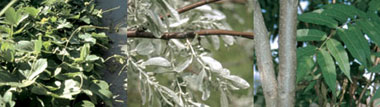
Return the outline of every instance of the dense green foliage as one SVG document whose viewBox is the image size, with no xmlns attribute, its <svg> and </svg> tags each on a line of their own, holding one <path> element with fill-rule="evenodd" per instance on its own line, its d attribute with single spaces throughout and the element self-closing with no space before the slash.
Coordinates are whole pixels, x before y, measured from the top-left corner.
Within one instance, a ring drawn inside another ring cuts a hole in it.
<svg viewBox="0 0 380 107">
<path fill-rule="evenodd" d="M 378 70 L 379 70 L 377 58 L 379 58 L 380 33 L 378 29 L 380 26 L 380 18 L 378 13 L 380 9 L 380 0 L 339 0 L 334 4 L 327 0 L 306 0 L 309 4 L 304 13 L 299 14 L 298 19 L 299 20 L 297 34 L 297 39 L 298 43 L 297 54 L 298 65 L 297 72 L 297 106 L 307 106 L 313 104 L 317 104 L 321 106 L 331 105 L 346 106 L 352 106 L 362 104 L 371 105 L 370 103 L 379 97 L 380 91 L 373 91 L 378 88 L 379 78 Z M 271 19 L 271 17 L 277 18 L 278 14 L 278 7 L 277 2 L 272 4 L 263 1 L 262 7 L 268 12 L 264 12 L 264 17 L 268 23 L 269 30 L 277 29 L 276 26 L 277 21 Z M 262 91 L 260 88 L 255 99 L 262 99 Z M 264 6 L 276 6 L 272 9 Z M 276 32 L 272 32 L 273 36 L 277 36 Z M 263 102 L 254 102 L 258 105 Z M 366 79 L 366 75 L 371 78 Z"/>
<path fill-rule="evenodd" d="M 72 106 L 87 105 L 91 106 L 98 105 L 111 105 L 112 94 L 108 89 L 109 85 L 101 79 L 104 59 L 103 59 L 100 50 L 106 49 L 108 42 L 108 37 L 97 28 L 106 29 L 102 27 L 97 27 L 102 14 L 102 10 L 95 9 L 95 4 L 93 0 L 20 0 L 11 7 L 7 9 L 4 15 L 0 17 L 0 100 L 0 106 L 16 106 L 24 104 L 28 104 L 31 106 L 60 106 L 65 105 Z M 6 2 L 0 1 L 3 10 Z"/>
</svg>

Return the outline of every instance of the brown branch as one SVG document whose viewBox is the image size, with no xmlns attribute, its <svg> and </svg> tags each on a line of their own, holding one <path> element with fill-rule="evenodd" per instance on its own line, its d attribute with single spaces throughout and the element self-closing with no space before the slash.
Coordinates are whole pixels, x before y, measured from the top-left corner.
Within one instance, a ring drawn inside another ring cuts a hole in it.
<svg viewBox="0 0 380 107">
<path fill-rule="evenodd" d="M 210 4 L 208 3 L 213 3 L 218 1 L 222 1 L 220 0 L 204 0 L 191 4 L 179 9 L 177 9 L 177 11 L 180 15 L 180 13 L 184 13 L 184 12 L 188 11 L 197 7 L 199 7 L 203 5 Z M 168 17 L 170 17 L 170 14 L 168 13 L 165 15 Z M 162 20 L 164 16 L 160 16 L 160 17 Z"/>
<path fill-rule="evenodd" d="M 252 32 L 241 32 L 226 30 L 217 30 L 212 29 L 208 30 L 201 30 L 193 32 L 167 32 L 162 35 L 161 38 L 156 38 L 153 33 L 149 32 L 143 32 L 131 31 L 127 31 L 127 34 L 128 38 L 148 38 L 165 39 L 180 39 L 189 38 L 193 38 L 198 34 L 199 36 L 214 35 L 226 35 L 237 36 L 246 38 L 250 39 L 254 39 L 254 36 Z"/>
</svg>

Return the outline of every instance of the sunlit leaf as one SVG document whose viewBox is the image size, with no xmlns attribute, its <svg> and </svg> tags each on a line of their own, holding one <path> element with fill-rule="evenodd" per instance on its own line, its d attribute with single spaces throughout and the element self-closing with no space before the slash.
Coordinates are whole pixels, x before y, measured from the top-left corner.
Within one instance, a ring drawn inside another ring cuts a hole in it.
<svg viewBox="0 0 380 107">
<path fill-rule="evenodd" d="M 347 53 L 344 48 L 341 44 L 341 43 L 334 39 L 330 39 L 326 41 L 326 45 L 331 54 L 338 63 L 338 65 L 342 72 L 346 75 L 348 79 L 352 82 L 350 74 L 350 66 Z"/>
<path fill-rule="evenodd" d="M 155 57 L 151 58 L 146 61 L 141 65 L 145 66 L 150 65 L 160 66 L 167 67 L 171 65 L 171 63 L 166 59 L 162 57 Z"/>
<path fill-rule="evenodd" d="M 16 26 L 20 23 L 25 19 L 29 16 L 27 15 L 22 15 L 21 12 L 17 11 L 17 13 L 13 7 L 10 7 L 5 13 L 5 21 L 14 26 Z"/>
<path fill-rule="evenodd" d="M 235 75 L 231 75 L 226 77 L 224 77 L 230 80 L 234 85 L 240 88 L 245 89 L 249 87 L 250 87 L 250 85 L 247 81 L 240 77 Z"/>
<path fill-rule="evenodd" d="M 41 73 L 47 68 L 48 64 L 46 59 L 38 59 L 32 66 L 31 74 L 29 75 L 28 75 L 27 79 L 31 80 Z"/>
<path fill-rule="evenodd" d="M 297 41 L 322 41 L 326 39 L 327 37 L 326 33 L 322 31 L 314 29 L 298 29 L 297 32 Z"/>
<path fill-rule="evenodd" d="M 207 65 L 210 67 L 211 71 L 216 72 L 218 72 L 223 69 L 223 68 L 220 62 L 211 57 L 207 56 L 201 56 L 202 61 Z"/>
<path fill-rule="evenodd" d="M 25 52 L 33 52 L 34 50 L 34 43 L 30 41 L 20 41 L 16 44 L 16 48 L 18 51 Z"/>
</svg>

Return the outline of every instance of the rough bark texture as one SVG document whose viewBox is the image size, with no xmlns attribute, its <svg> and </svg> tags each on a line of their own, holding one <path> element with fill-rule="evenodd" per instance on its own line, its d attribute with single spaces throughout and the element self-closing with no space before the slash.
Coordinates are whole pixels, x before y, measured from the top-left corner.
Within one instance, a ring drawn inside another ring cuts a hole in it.
<svg viewBox="0 0 380 107">
<path fill-rule="evenodd" d="M 105 10 L 114 8 L 119 7 L 118 9 L 108 12 L 104 13 L 102 21 L 103 25 L 111 28 L 110 32 L 107 33 L 113 43 L 111 44 L 104 57 L 106 58 L 113 55 L 117 54 L 118 55 L 125 55 L 125 52 L 124 52 L 127 41 L 126 30 L 123 31 L 122 29 L 118 32 L 112 32 L 118 24 L 121 24 L 126 25 L 121 27 L 126 27 L 127 5 L 128 0 L 96 0 L 97 4 L 101 9 Z M 126 91 L 124 87 L 125 81 L 124 81 L 127 77 L 126 70 L 121 71 L 121 73 L 119 76 L 119 71 L 120 71 L 123 65 L 118 63 L 119 62 L 115 61 L 110 60 L 112 61 L 107 61 L 106 64 L 108 69 L 104 71 L 104 78 L 110 85 L 110 89 L 114 96 L 119 96 L 114 99 L 113 104 L 114 107 L 126 107 L 127 105 L 127 95 Z M 124 102 L 119 102 L 122 101 Z"/>
<path fill-rule="evenodd" d="M 260 77 L 264 93 L 265 100 L 266 104 L 267 107 L 277 107 L 277 99 L 278 95 L 277 88 L 277 80 L 276 80 L 274 71 L 272 58 L 270 49 L 269 37 L 267 29 L 265 25 L 261 10 L 261 8 L 258 2 L 258 0 L 254 0 L 254 30 L 255 40 L 254 38 L 255 46 L 255 52 L 257 60 L 257 63 L 258 69 L 260 73 Z"/>
<path fill-rule="evenodd" d="M 283 107 L 294 107 L 295 101 L 295 90 L 296 68 L 297 64 L 296 57 L 296 37 L 297 15 L 297 8 L 298 0 L 280 0 L 280 10 L 279 33 L 279 75 L 278 73 L 279 95 L 278 104 L 282 106 Z"/>
</svg>

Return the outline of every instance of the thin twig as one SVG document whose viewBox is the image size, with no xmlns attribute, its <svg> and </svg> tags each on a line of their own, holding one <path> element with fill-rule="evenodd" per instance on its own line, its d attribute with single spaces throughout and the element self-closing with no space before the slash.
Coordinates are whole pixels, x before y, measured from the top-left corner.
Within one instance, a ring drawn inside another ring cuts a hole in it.
<svg viewBox="0 0 380 107">
<path fill-rule="evenodd" d="M 190 10 L 195 8 L 198 7 L 211 3 L 217 2 L 218 1 L 222 1 L 220 0 L 204 0 L 191 4 L 179 9 L 177 9 L 177 12 L 180 13 L 178 14 L 183 13 Z M 168 17 L 170 17 L 170 14 L 168 13 L 165 15 Z M 164 16 L 160 16 L 160 17 L 162 20 Z"/>
<path fill-rule="evenodd" d="M 201 30 L 193 32 L 167 32 L 162 35 L 161 38 L 156 38 L 153 33 L 147 32 L 129 31 L 127 31 L 127 34 L 128 38 L 148 38 L 165 39 L 180 39 L 189 38 L 193 38 L 198 34 L 199 36 L 212 35 L 226 35 L 237 36 L 246 38 L 250 39 L 254 39 L 254 36 L 252 32 L 241 32 L 226 30 L 219 30 L 211 29 L 209 30 Z"/>
<path fill-rule="evenodd" d="M 344 96 L 344 95 L 346 92 L 346 88 L 348 84 L 348 81 L 346 77 L 343 82 L 343 87 L 342 88 L 343 90 L 341 94 L 339 102 L 337 106 L 340 107 L 341 104 L 343 100 Z"/>
</svg>

